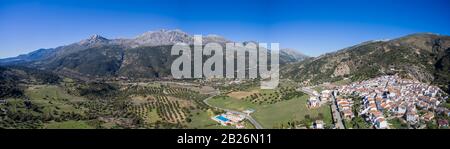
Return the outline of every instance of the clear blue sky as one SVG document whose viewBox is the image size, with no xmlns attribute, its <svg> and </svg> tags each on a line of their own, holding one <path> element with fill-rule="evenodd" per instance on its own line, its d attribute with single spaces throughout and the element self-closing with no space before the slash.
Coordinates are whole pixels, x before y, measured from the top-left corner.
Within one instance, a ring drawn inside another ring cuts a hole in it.
<svg viewBox="0 0 450 149">
<path fill-rule="evenodd" d="M 93 34 L 99 34 L 108 38 L 132 38 L 146 31 L 164 29 L 180 29 L 191 34 L 218 34 L 235 41 L 254 40 L 264 42 L 279 42 L 282 48 L 293 48 L 306 54 L 314 56 L 333 51 L 365 41 L 377 39 L 389 39 L 417 32 L 429 32 L 450 35 L 450 2 L 446 0 L 336 0 L 332 1 L 322 0 L 261 0 L 257 1 L 245 0 L 212 0 L 206 1 L 163 0 L 159 1 L 149 0 L 144 1 L 132 0 L 42 0 L 38 1 L 28 0 L 0 0 L 0 58 L 14 56 L 32 51 L 41 48 L 50 48 L 75 42 L 87 38 Z"/>
</svg>

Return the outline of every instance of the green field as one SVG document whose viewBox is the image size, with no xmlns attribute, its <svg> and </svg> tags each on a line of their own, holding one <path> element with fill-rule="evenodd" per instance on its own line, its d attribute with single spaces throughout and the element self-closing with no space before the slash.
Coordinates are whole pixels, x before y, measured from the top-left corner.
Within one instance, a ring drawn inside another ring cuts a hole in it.
<svg viewBox="0 0 450 149">
<path fill-rule="evenodd" d="M 313 88 L 312 89 L 320 93 L 321 92 L 326 89 L 322 86 L 317 86 Z"/>
<path fill-rule="evenodd" d="M 154 123 L 161 120 L 161 119 L 158 115 L 156 111 L 157 110 L 151 110 L 153 111 L 149 111 L 147 114 L 147 119 L 144 121 L 147 121 L 149 123 Z"/>
<path fill-rule="evenodd" d="M 198 111 L 198 116 L 195 111 L 194 114 L 190 123 L 188 123 L 188 128 L 195 129 L 235 129 L 235 126 L 224 126 L 211 119 L 211 117 L 215 116 L 213 112 L 210 110 L 209 110 L 206 112 Z M 254 126 L 248 121 L 244 121 L 245 129 L 254 129 Z"/>
<path fill-rule="evenodd" d="M 291 88 L 296 88 L 298 87 L 298 83 L 289 79 L 281 79 L 279 84 L 279 88 L 285 87 L 289 88 L 293 87 Z"/>
<path fill-rule="evenodd" d="M 80 97 L 69 95 L 65 90 L 60 87 L 52 85 L 39 85 L 37 86 L 32 86 L 27 89 L 25 93 L 30 99 L 33 104 L 40 106 L 44 108 L 43 111 L 45 113 L 50 113 L 55 111 L 64 112 L 72 112 L 80 114 L 84 114 L 84 109 L 78 109 L 74 107 L 72 103 L 81 102 L 81 101 L 85 101 L 85 99 Z"/>
<path fill-rule="evenodd" d="M 92 129 L 96 128 L 89 125 L 84 121 L 66 121 L 64 122 L 51 122 L 44 125 L 44 128 L 47 129 Z"/>
<path fill-rule="evenodd" d="M 291 121 L 301 121 L 305 119 L 305 115 L 308 115 L 312 118 L 317 117 L 321 113 L 323 114 L 325 123 L 330 124 L 332 119 L 330 109 L 328 105 L 324 105 L 320 108 L 311 110 L 306 107 L 306 101 L 309 97 L 306 95 L 298 98 L 294 98 L 290 100 L 278 102 L 274 104 L 268 104 L 262 105 L 256 104 L 243 100 L 236 99 L 226 96 L 219 96 L 212 99 L 207 102 L 214 106 L 230 109 L 241 111 L 250 108 L 256 110 L 252 116 L 266 128 L 272 128 L 280 124 L 284 124 Z"/>
<path fill-rule="evenodd" d="M 255 126 L 252 124 L 251 123 L 249 120 L 246 120 L 244 121 L 245 129 L 255 129 Z"/>
<path fill-rule="evenodd" d="M 346 85 L 351 83 L 352 81 L 349 79 L 344 79 L 337 81 L 333 82 L 333 84 L 338 85 Z"/>
<path fill-rule="evenodd" d="M 188 124 L 188 128 L 197 129 L 232 129 L 235 127 L 229 126 L 223 126 L 220 124 L 211 119 L 212 116 L 214 116 L 213 112 L 209 110 L 206 112 L 198 110 L 194 112 L 193 113 L 192 121 L 189 123 Z"/>
<path fill-rule="evenodd" d="M 74 102 L 78 101 L 82 101 L 85 99 L 80 97 L 70 95 L 63 89 L 60 87 L 53 85 L 36 85 L 28 88 L 26 91 L 27 96 L 28 96 L 33 99 L 39 100 L 40 99 L 59 99 L 64 100 L 66 99 Z"/>
<path fill-rule="evenodd" d="M 387 123 L 391 124 L 390 127 L 396 129 L 408 129 L 408 125 L 398 118 L 394 118 L 387 121 L 389 122 Z"/>
</svg>

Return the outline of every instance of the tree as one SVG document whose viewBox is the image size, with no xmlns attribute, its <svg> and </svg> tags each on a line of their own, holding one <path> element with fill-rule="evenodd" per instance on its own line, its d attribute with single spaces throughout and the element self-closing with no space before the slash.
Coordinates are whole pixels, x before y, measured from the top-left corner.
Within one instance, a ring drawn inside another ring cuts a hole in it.
<svg viewBox="0 0 450 149">
<path fill-rule="evenodd" d="M 307 114 L 304 116 L 305 120 L 310 120 L 311 118 L 309 114 Z"/>
<path fill-rule="evenodd" d="M 319 113 L 318 115 L 318 119 L 323 120 L 324 118 L 324 117 L 323 113 Z"/>
</svg>

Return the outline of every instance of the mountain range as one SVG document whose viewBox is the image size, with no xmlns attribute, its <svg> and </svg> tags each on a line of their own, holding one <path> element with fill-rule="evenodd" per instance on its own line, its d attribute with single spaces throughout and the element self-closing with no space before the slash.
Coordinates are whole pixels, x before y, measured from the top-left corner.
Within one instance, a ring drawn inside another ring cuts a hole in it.
<svg viewBox="0 0 450 149">
<path fill-rule="evenodd" d="M 450 93 L 450 36 L 427 33 L 418 33 L 391 40 L 385 40 L 369 41 L 330 53 L 327 53 L 317 57 L 309 57 L 292 49 L 282 49 L 280 54 L 281 74 L 282 78 L 286 78 L 310 85 L 347 79 L 354 81 L 362 80 L 386 74 L 399 74 L 404 77 L 415 79 L 424 82 L 435 84 Z M 177 57 L 169 55 L 173 44 L 180 42 L 193 45 L 193 36 L 179 30 L 158 30 L 144 33 L 132 39 L 108 39 L 99 35 L 94 35 L 87 39 L 68 45 L 47 49 L 39 49 L 30 53 L 0 60 L 0 66 L 16 65 L 52 71 L 56 73 L 79 78 L 115 77 L 144 78 L 156 78 L 170 76 L 170 68 L 172 61 Z M 203 43 L 213 42 L 222 44 L 233 41 L 217 35 L 203 36 Z"/>
<path fill-rule="evenodd" d="M 71 76 L 88 77 L 108 77 L 121 76 L 135 78 L 153 78 L 169 76 L 171 63 L 176 57 L 170 55 L 171 46 L 177 43 L 184 43 L 193 45 L 194 37 L 180 30 L 160 30 L 147 32 L 132 39 L 108 39 L 99 35 L 94 35 L 87 39 L 68 45 L 54 48 L 37 50 L 30 53 L 0 60 L 0 65 L 22 65 L 30 67 L 53 71 Z M 284 64 L 296 62 L 303 60 L 310 57 L 291 49 L 282 49 L 280 53 L 280 63 Z M 215 43 L 224 44 L 232 41 L 217 35 L 208 35 L 203 37 L 203 44 L 214 42 Z"/>
</svg>

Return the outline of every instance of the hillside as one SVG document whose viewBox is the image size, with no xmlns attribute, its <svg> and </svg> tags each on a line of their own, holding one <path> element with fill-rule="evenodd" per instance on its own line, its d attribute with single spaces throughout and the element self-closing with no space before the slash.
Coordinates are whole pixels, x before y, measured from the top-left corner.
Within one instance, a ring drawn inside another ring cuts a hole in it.
<svg viewBox="0 0 450 149">
<path fill-rule="evenodd" d="M 449 68 L 450 68 L 449 58 L 450 52 L 450 37 L 431 34 L 415 34 L 388 41 L 377 41 L 367 42 L 334 52 L 323 55 L 313 59 L 309 59 L 302 62 L 289 65 L 282 68 L 282 77 L 289 78 L 308 84 L 313 84 L 338 81 L 347 78 L 354 81 L 367 79 L 384 74 L 400 74 L 404 77 L 415 79 L 424 82 L 432 83 L 437 85 L 449 92 L 450 76 Z"/>
<path fill-rule="evenodd" d="M 53 84 L 57 83 L 61 80 L 60 77 L 52 73 L 44 71 L 38 70 L 22 67 L 0 67 L 0 98 L 17 97 L 22 97 L 23 95 L 23 90 L 21 86 L 19 85 L 24 84 Z"/>
</svg>

